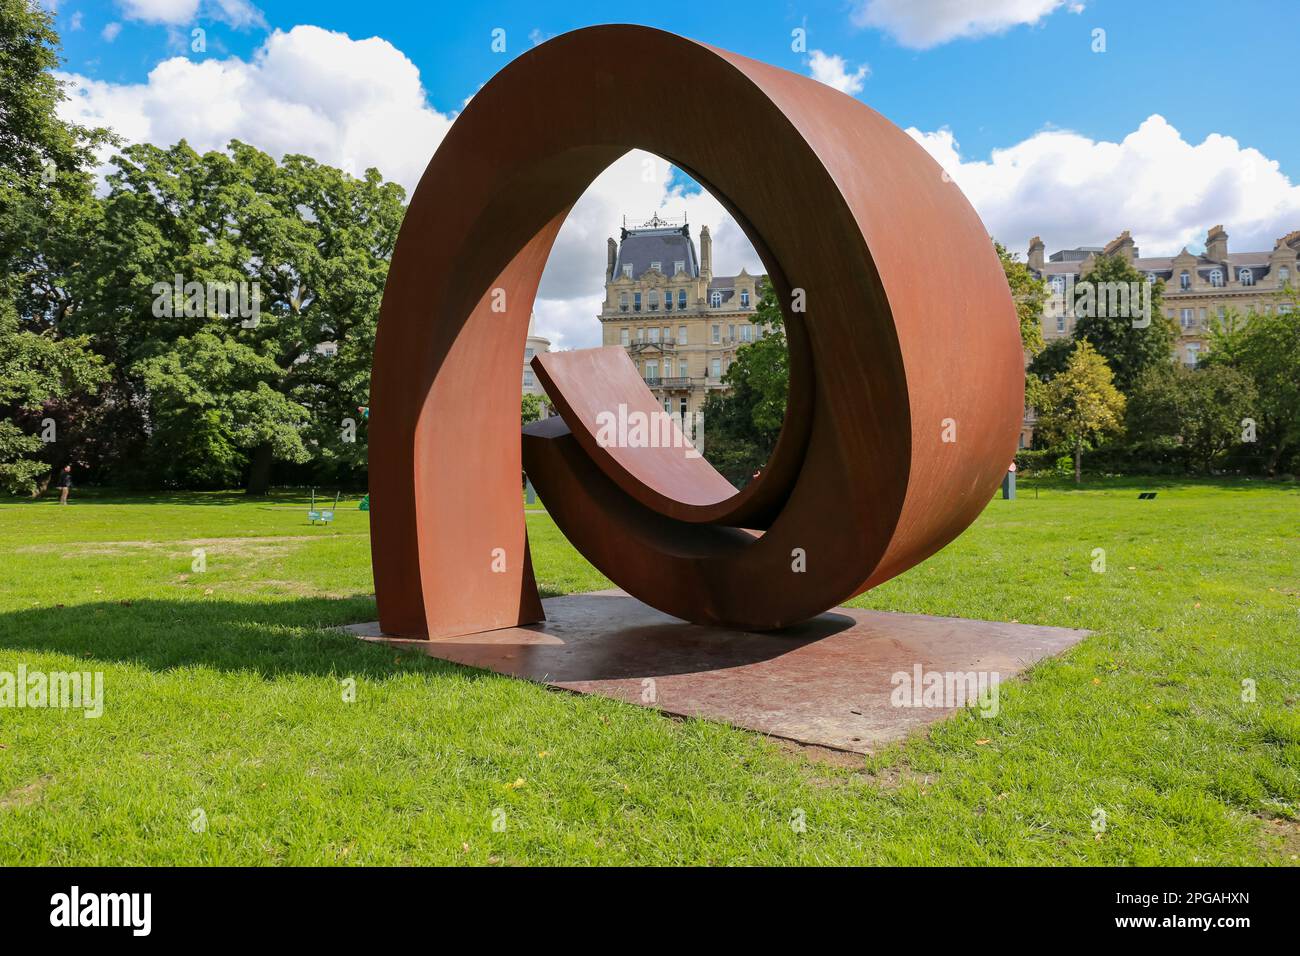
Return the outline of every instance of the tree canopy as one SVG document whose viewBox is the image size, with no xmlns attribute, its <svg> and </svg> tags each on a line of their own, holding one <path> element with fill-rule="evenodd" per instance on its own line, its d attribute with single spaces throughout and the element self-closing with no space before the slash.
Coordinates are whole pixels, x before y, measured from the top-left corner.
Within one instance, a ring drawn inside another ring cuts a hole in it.
<svg viewBox="0 0 1300 956">
<path fill-rule="evenodd" d="M 1063 448 L 1073 453 L 1075 483 L 1081 481 L 1081 459 L 1083 451 L 1090 449 L 1103 438 L 1122 434 L 1126 397 L 1113 385 L 1113 375 L 1104 357 L 1086 340 L 1080 340 L 1072 351 L 1064 370 L 1055 376 L 1044 386 L 1039 414 L 1038 428 L 1049 443 Z"/>
</svg>

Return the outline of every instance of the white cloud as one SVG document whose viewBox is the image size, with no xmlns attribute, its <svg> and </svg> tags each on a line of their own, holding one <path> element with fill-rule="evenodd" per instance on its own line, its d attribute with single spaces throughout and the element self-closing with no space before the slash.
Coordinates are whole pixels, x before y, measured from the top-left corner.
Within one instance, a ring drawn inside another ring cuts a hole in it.
<svg viewBox="0 0 1300 956">
<path fill-rule="evenodd" d="M 112 43 L 120 33 L 122 26 L 119 22 L 110 22 L 101 30 L 101 36 L 105 42 Z"/>
<path fill-rule="evenodd" d="M 977 4 L 967 0 L 858 0 L 851 16 L 853 24 L 879 29 L 887 33 L 904 46 L 916 49 L 926 49 L 960 37 L 977 37 L 1004 32 L 1012 27 L 1037 23 L 1063 5 L 1066 0 L 981 0 Z M 1075 0 L 1069 4 L 1070 12 L 1080 13 L 1085 5 Z"/>
<path fill-rule="evenodd" d="M 274 31 L 250 60 L 172 57 L 157 64 L 142 84 L 115 84 L 68 74 L 70 98 L 59 107 L 66 118 L 85 124 L 111 126 L 130 141 L 169 145 L 183 138 L 199 151 L 221 149 L 232 139 L 244 140 L 279 158 L 286 153 L 303 153 L 358 174 L 372 165 L 411 192 L 452 120 L 429 106 L 415 65 L 387 41 L 377 38 L 358 40 L 313 26 L 298 26 L 287 32 Z"/>
<path fill-rule="evenodd" d="M 1008 148 L 994 150 L 989 160 L 965 159 L 950 129 L 922 133 L 913 127 L 906 131 L 938 161 L 977 209 L 990 233 L 1014 251 L 1023 253 L 1029 237 L 1041 234 L 1049 250 L 1080 245 L 1101 245 L 1130 228 L 1143 256 L 1173 255 L 1185 246 L 1202 244 L 1208 227 L 1222 223 L 1231 236 L 1230 248 L 1237 251 L 1272 250 L 1275 239 L 1300 226 L 1300 189 L 1282 173 L 1277 162 L 1225 135 L 1211 134 L 1198 144 L 1190 143 L 1160 115 L 1152 115 L 1119 142 L 1099 141 L 1070 131 L 1046 130 Z"/>
<path fill-rule="evenodd" d="M 83 23 L 83 15 L 81 11 L 76 11 L 72 13 L 69 22 L 69 31 L 77 31 L 82 29 Z"/>
<path fill-rule="evenodd" d="M 811 50 L 808 64 L 811 77 L 846 94 L 855 95 L 863 89 L 865 80 L 870 74 L 869 66 L 864 64 L 851 74 L 847 69 L 847 61 L 841 56 L 826 53 L 818 49 Z"/>
<path fill-rule="evenodd" d="M 177 25 L 190 23 L 196 16 L 200 0 L 119 0 L 119 6 L 126 18 L 149 23 L 159 23 Z"/>
<path fill-rule="evenodd" d="M 248 0 L 117 0 L 125 18 L 148 23 L 178 26 L 192 23 L 199 15 L 224 22 L 234 27 L 265 26 L 265 20 L 261 11 Z"/>
</svg>

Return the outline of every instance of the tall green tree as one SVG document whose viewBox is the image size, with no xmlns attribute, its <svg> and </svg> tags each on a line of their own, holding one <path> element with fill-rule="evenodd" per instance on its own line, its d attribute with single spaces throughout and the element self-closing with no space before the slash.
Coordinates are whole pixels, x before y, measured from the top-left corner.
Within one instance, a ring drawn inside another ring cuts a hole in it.
<svg viewBox="0 0 1300 956">
<path fill-rule="evenodd" d="M 1177 332 L 1175 325 L 1163 312 L 1163 282 L 1148 283 L 1146 277 L 1120 256 L 1100 256 L 1095 261 L 1093 268 L 1075 287 L 1073 305 L 1077 315 L 1073 336 L 1077 340 L 1086 341 L 1102 356 L 1113 373 L 1116 387 L 1127 394 L 1144 371 L 1153 366 L 1170 363 Z M 1125 291 L 1127 306 L 1116 307 L 1118 297 L 1111 294 L 1111 290 Z M 1139 291 L 1136 302 L 1130 293 L 1134 290 Z"/>
<path fill-rule="evenodd" d="M 287 155 L 282 162 L 236 140 L 225 150 L 198 154 L 183 141 L 173 146 L 132 145 L 113 159 L 102 223 L 82 279 L 83 307 L 76 322 L 119 367 L 137 395 L 145 397 L 151 427 L 146 454 L 168 484 L 227 485 L 244 479 L 249 494 L 266 493 L 275 462 L 314 463 L 337 472 L 360 469 L 366 452 L 356 406 L 367 404 L 370 359 L 387 267 L 404 210 L 404 191 L 371 168 L 359 179 L 304 156 Z"/>
<path fill-rule="evenodd" d="M 1259 394 L 1247 375 L 1225 365 L 1193 369 L 1178 364 L 1153 366 L 1139 377 L 1127 406 L 1126 421 L 1128 436 L 1138 442 L 1181 444 L 1194 463 L 1208 473 L 1219 455 L 1240 443 L 1243 421 L 1256 406 Z"/>
<path fill-rule="evenodd" d="M 1231 313 L 1211 328 L 1210 347 L 1206 360 L 1207 366 L 1223 365 L 1240 371 L 1253 382 L 1257 395 L 1250 417 L 1256 426 L 1256 439 L 1265 457 L 1265 469 L 1273 474 L 1287 456 L 1295 456 L 1300 445 L 1300 293 L 1289 287 L 1278 295 L 1272 308 L 1265 312 L 1253 311 L 1244 317 Z"/>
<path fill-rule="evenodd" d="M 53 72 L 59 62 L 59 38 L 48 11 L 26 0 L 0 0 L 0 285 L 0 481 L 9 491 L 38 490 L 48 481 L 51 467 L 74 459 L 79 412 L 108 377 L 104 363 L 89 351 L 87 339 L 67 334 L 64 321 L 76 305 L 67 294 L 67 276 L 78 265 L 81 237 L 92 227 L 98 213 L 90 172 L 96 148 L 110 140 L 107 131 L 87 129 L 61 120 L 55 110 L 65 95 Z"/>
<path fill-rule="evenodd" d="M 1105 437 L 1122 435 L 1126 397 L 1113 385 L 1113 377 L 1105 359 L 1085 340 L 1080 340 L 1072 352 L 1064 370 L 1044 385 L 1039 414 L 1038 427 L 1049 445 L 1063 448 L 1073 454 L 1075 484 L 1081 482 L 1081 453 L 1094 447 Z"/>
</svg>

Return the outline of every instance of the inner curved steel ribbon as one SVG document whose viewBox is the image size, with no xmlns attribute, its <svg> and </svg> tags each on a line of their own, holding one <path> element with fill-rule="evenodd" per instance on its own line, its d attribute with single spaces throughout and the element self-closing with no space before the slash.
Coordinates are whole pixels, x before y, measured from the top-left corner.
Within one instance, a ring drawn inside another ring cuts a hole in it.
<svg viewBox="0 0 1300 956">
<path fill-rule="evenodd" d="M 520 467 L 525 466 L 556 524 L 584 556 L 630 595 L 684 620 L 750 629 L 774 629 L 820 613 L 918 564 L 960 534 L 988 503 L 1014 454 L 1023 407 L 1023 357 L 1014 305 L 990 238 L 958 188 L 907 134 L 863 104 L 812 79 L 655 29 L 604 25 L 567 33 L 521 55 L 476 94 L 446 136 L 414 193 L 391 263 L 378 330 L 372 380 L 370 434 L 372 552 L 381 627 L 386 634 L 436 638 L 542 621 L 521 505 Z M 603 169 L 633 147 L 655 152 L 709 188 L 738 220 L 763 260 L 785 313 L 792 365 L 787 415 L 778 445 L 761 477 L 738 493 L 701 458 L 688 458 L 680 447 L 609 447 L 596 436 L 600 411 L 658 408 L 621 348 L 539 355 L 533 364 L 561 414 L 518 432 L 519 360 L 537 287 L 551 246 L 572 204 Z M 807 311 L 790 311 L 798 289 Z"/>
</svg>

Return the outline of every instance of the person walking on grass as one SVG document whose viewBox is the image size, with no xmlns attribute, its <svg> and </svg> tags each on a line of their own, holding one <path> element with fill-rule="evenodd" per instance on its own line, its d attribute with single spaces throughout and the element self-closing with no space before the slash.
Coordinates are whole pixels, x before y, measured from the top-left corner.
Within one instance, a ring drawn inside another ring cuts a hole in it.
<svg viewBox="0 0 1300 956">
<path fill-rule="evenodd" d="M 67 505 L 70 491 L 72 485 L 71 472 L 71 465 L 65 465 L 61 474 L 58 485 L 60 489 L 60 505 Z"/>
</svg>

